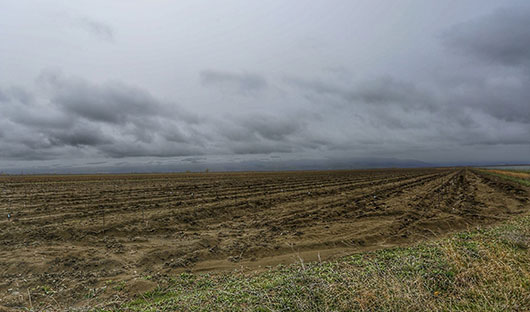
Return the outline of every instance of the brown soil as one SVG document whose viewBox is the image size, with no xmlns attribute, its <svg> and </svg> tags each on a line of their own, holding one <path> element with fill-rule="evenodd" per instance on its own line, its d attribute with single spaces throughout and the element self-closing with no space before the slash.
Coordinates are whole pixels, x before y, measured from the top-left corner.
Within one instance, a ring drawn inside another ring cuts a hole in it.
<svg viewBox="0 0 530 312">
<path fill-rule="evenodd" d="M 0 308 L 61 310 L 71 306 L 93 306 L 100 302 L 120 301 L 154 288 L 159 278 L 185 271 L 196 272 L 237 269 L 254 270 L 281 263 L 321 260 L 365 250 L 410 244 L 419 240 L 478 225 L 493 223 L 529 211 L 529 189 L 497 177 L 468 169 L 451 168 L 447 169 L 399 169 L 315 172 L 239 173 L 55 176 L 0 176 Z"/>
</svg>

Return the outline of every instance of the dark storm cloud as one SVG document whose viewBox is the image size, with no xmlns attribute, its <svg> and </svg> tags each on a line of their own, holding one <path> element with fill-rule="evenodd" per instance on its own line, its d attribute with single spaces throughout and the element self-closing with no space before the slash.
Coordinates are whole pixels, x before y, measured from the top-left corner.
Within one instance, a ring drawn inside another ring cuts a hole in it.
<svg viewBox="0 0 530 312">
<path fill-rule="evenodd" d="M 148 156 L 153 157 L 164 157 L 187 156 L 201 155 L 203 153 L 202 149 L 196 147 L 191 145 L 180 145 L 168 144 L 162 141 L 149 144 L 138 142 L 119 141 L 112 144 L 102 146 L 100 150 L 104 155 L 117 158 L 128 157 L 144 157 Z"/>
<path fill-rule="evenodd" d="M 499 9 L 491 14 L 460 24 L 454 26 L 443 34 L 443 39 L 446 45 L 457 51 L 469 56 L 483 60 L 492 64 L 497 64 L 510 66 L 525 65 L 530 65 L 530 7 L 514 7 Z"/>
<path fill-rule="evenodd" d="M 361 83 L 359 87 L 350 95 L 353 100 L 360 100 L 367 103 L 378 104 L 399 103 L 406 108 L 419 108 L 434 109 L 434 97 L 426 91 L 421 90 L 411 82 L 400 81 L 389 77 L 383 77 L 378 79 Z"/>
<path fill-rule="evenodd" d="M 70 146 L 74 147 L 89 146 L 97 146 L 112 143 L 112 140 L 109 138 L 97 128 L 83 127 L 76 127 L 70 131 L 52 131 L 47 134 L 49 140 L 51 144 L 59 146 Z"/>
<path fill-rule="evenodd" d="M 522 70 L 530 64 L 530 9 L 525 7 L 501 9 L 482 17 L 450 27 L 444 33 L 441 40 L 449 50 L 460 52 L 461 61 L 472 60 L 480 60 L 483 65 L 455 68 L 448 68 L 446 72 L 436 73 L 440 76 L 445 76 L 450 83 L 434 84 L 430 81 L 424 84 L 404 80 L 398 77 L 383 76 L 376 79 L 366 80 L 362 79 L 352 83 L 327 79 L 289 78 L 284 81 L 302 91 L 308 100 L 319 105 L 325 106 L 328 112 L 334 107 L 346 115 L 350 109 L 352 114 L 358 116 L 358 122 L 377 128 L 373 133 L 379 133 L 386 128 L 402 132 L 410 140 L 416 139 L 421 143 L 419 133 L 432 144 L 436 141 L 458 142 L 462 144 L 527 144 L 530 140 L 526 133 L 530 133 L 530 106 L 527 101 L 530 96 L 530 80 L 527 70 Z"/>
<path fill-rule="evenodd" d="M 306 139 L 302 137 L 306 129 L 305 119 L 300 116 L 288 115 L 280 116 L 265 114 L 248 114 L 243 116 L 233 117 L 227 117 L 216 122 L 216 131 L 225 142 L 226 147 L 234 154 L 268 154 L 276 152 L 290 152 L 302 150 Z"/>
<path fill-rule="evenodd" d="M 75 124 L 74 118 L 61 110 L 49 109 L 49 107 L 33 102 L 27 104 L 23 104 L 19 102 L 13 101 L 4 106 L 4 112 L 9 119 L 17 124 L 26 126 L 30 128 L 39 129 L 44 131 L 48 129 L 70 129 Z"/>
<path fill-rule="evenodd" d="M 189 157 L 181 159 L 182 162 L 187 162 L 196 164 L 197 163 L 201 163 L 207 160 L 207 158 L 203 157 Z"/>
<path fill-rule="evenodd" d="M 475 78 L 474 82 L 480 81 L 483 82 L 479 84 L 473 83 L 463 83 L 454 88 L 446 90 L 446 98 L 454 104 L 459 106 L 482 111 L 497 119 L 509 122 L 517 122 L 530 124 L 530 105 L 527 104 L 530 97 L 530 89 L 526 86 L 530 86 L 530 81 L 527 77 L 519 76 L 514 81 L 514 83 L 502 83 L 502 77 L 500 82 L 492 78 Z"/>
<path fill-rule="evenodd" d="M 386 76 L 371 80 L 366 80 L 350 85 L 344 85 L 334 84 L 330 82 L 323 82 L 319 80 L 309 80 L 298 78 L 287 78 L 286 81 L 294 86 L 319 95 L 330 96 L 342 99 L 348 103 L 360 103 L 370 105 L 398 105 L 405 109 L 423 109 L 436 110 L 436 104 L 434 95 L 425 90 L 423 90 L 412 83 L 399 80 L 391 77 Z"/>
<path fill-rule="evenodd" d="M 506 72 L 497 72 L 492 76 L 474 76 L 461 78 L 458 83 L 449 85 L 421 86 L 394 78 L 383 77 L 376 79 L 358 81 L 348 86 L 340 83 L 327 82 L 317 79 L 290 79 L 289 82 L 307 95 L 307 99 L 325 112 L 327 116 L 338 114 L 351 117 L 350 124 L 357 134 L 344 145 L 331 141 L 327 148 L 333 149 L 356 146 L 362 146 L 366 143 L 390 146 L 391 142 L 384 142 L 393 137 L 395 142 L 435 145 L 453 144 L 472 145 L 511 145 L 530 144 L 530 106 L 527 101 L 530 96 L 528 78 L 524 75 L 511 75 L 506 83 Z M 361 138 L 358 133 L 368 133 L 367 139 Z"/>
<path fill-rule="evenodd" d="M 286 139 L 290 136 L 301 130 L 302 126 L 299 120 L 282 117 L 252 114 L 235 118 L 233 117 L 228 118 L 222 123 L 218 124 L 220 134 L 232 141 L 239 142 L 245 142 L 263 140 L 281 141 Z"/>
<path fill-rule="evenodd" d="M 286 143 L 278 142 L 249 142 L 243 143 L 235 142 L 230 145 L 231 152 L 244 155 L 259 154 L 282 153 L 287 153 L 292 152 L 296 149 L 291 145 Z"/>
<path fill-rule="evenodd" d="M 304 144 L 299 137 L 304 125 L 302 121 L 295 118 L 285 116 L 281 118 L 275 115 L 251 114 L 224 119 L 222 118 L 201 117 L 185 111 L 175 104 L 161 101 L 144 90 L 118 82 L 106 82 L 95 84 L 84 79 L 64 75 L 58 72 L 46 71 L 37 78 L 38 86 L 45 91 L 37 96 L 30 91 L 19 88 L 2 89 L 2 105 L 0 109 L 1 117 L 6 121 L 1 123 L 2 145 L 12 147 L 1 154 L 6 158 L 20 158 L 23 153 L 25 159 L 47 159 L 67 153 L 87 153 L 93 155 L 112 157 L 141 157 L 146 156 L 159 157 L 192 156 L 212 153 L 251 154 L 279 152 L 288 152 Z M 218 130 L 207 129 L 212 126 Z"/>
<path fill-rule="evenodd" d="M 498 9 L 491 13 L 451 27 L 442 36 L 443 42 L 448 49 L 459 52 L 462 58 L 476 61 L 480 61 L 481 67 L 464 68 L 450 76 L 454 81 L 449 89 L 444 91 L 447 97 L 459 105 L 479 110 L 499 120 L 516 123 L 530 124 L 530 106 L 527 101 L 530 96 L 530 25 L 530 6 L 512 7 Z M 507 139 L 506 142 L 517 142 L 520 140 L 511 140 Z M 492 142 L 490 139 L 483 142 Z"/>
<path fill-rule="evenodd" d="M 38 79 L 38 83 L 45 91 L 39 99 L 28 90 L 17 88 L 2 89 L 2 106 L 0 106 L 0 119 L 6 119 L 0 125 L 0 132 L 4 134 L 1 142 L 3 146 L 9 145 L 12 149 L 5 149 L 2 155 L 7 158 L 14 157 L 19 158 L 21 153 L 25 153 L 24 159 L 50 157 L 75 150 L 112 157 L 143 156 L 176 156 L 202 154 L 200 132 L 192 128 L 199 123 L 199 117 L 183 110 L 176 104 L 163 102 L 155 98 L 146 91 L 117 82 L 94 84 L 78 77 L 68 77 L 56 72 L 46 71 Z"/>
<path fill-rule="evenodd" d="M 238 73 L 209 70 L 200 72 L 200 80 L 202 85 L 208 87 L 214 87 L 225 88 L 245 94 L 248 94 L 267 88 L 267 81 L 260 75 L 249 73 Z"/>
<path fill-rule="evenodd" d="M 252 115 L 250 116 L 245 116 L 245 118 L 238 121 L 238 123 L 247 133 L 251 133 L 268 140 L 279 141 L 286 139 L 288 136 L 300 131 L 303 127 L 299 120 L 288 118 L 281 118 L 276 116 Z"/>
<path fill-rule="evenodd" d="M 142 118 L 156 116 L 166 116 L 174 113 L 167 107 L 163 105 L 146 91 L 136 88 L 128 86 L 118 82 L 112 82 L 99 85 L 90 83 L 82 79 L 71 77 L 65 77 L 56 73 L 45 73 L 38 79 L 42 82 L 48 85 L 52 92 L 52 102 L 60 106 L 62 110 L 72 115 L 98 122 L 102 122 L 114 124 L 124 124 L 136 118 Z"/>
<path fill-rule="evenodd" d="M 91 18 L 86 17 L 78 18 L 78 25 L 93 35 L 100 39 L 108 41 L 114 41 L 114 32 L 112 28 L 107 24 L 100 21 L 97 21 Z"/>
</svg>

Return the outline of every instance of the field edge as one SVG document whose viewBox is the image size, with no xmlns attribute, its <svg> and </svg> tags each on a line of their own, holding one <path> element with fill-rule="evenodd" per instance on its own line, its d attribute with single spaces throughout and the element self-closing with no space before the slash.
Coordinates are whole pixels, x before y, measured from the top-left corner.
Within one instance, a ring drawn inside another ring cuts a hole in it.
<svg viewBox="0 0 530 312">
<path fill-rule="evenodd" d="M 258 273 L 233 272 L 229 273 L 196 275 L 185 273 L 160 283 L 157 288 L 141 295 L 135 300 L 93 311 L 205 311 L 209 310 L 224 311 L 270 311 L 287 310 L 291 311 L 404 310 L 486 310 L 490 311 L 513 310 L 525 310 L 530 308 L 530 216 L 526 215 L 492 227 L 457 233 L 447 238 L 421 243 L 411 247 L 400 247 L 355 254 L 335 261 L 300 263 L 286 266 L 280 265 Z"/>
</svg>

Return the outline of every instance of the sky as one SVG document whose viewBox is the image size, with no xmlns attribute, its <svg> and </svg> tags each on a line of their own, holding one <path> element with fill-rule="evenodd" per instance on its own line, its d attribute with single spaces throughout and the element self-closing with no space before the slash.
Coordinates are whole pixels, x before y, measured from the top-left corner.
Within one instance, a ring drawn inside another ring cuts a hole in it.
<svg viewBox="0 0 530 312">
<path fill-rule="evenodd" d="M 271 162 L 287 161 L 295 168 L 297 161 L 336 159 L 396 159 L 415 160 L 431 164 L 530 163 L 530 1 L 458 0 L 436 1 L 415 0 L 237 1 L 12 1 L 0 0 L 0 170 L 55 170 L 59 168 L 148 168 L 183 169 L 189 164 Z"/>
</svg>

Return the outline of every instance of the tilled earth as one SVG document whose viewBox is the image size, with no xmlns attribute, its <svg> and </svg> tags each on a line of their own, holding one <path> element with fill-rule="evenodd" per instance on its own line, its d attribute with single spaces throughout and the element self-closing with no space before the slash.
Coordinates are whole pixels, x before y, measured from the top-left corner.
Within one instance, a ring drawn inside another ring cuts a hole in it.
<svg viewBox="0 0 530 312">
<path fill-rule="evenodd" d="M 237 269 L 254 270 L 281 263 L 322 260 L 359 251 L 407 244 L 453 231 L 504 220 L 512 215 L 526 213 L 530 208 L 528 188 L 477 170 L 461 168 L 252 173 L 207 173 L 132 175 L 0 176 L 0 309 L 61 310 L 71 306 L 93 306 L 100 302 L 120 301 L 153 288 L 159 278 L 185 271 L 196 272 Z"/>
</svg>

